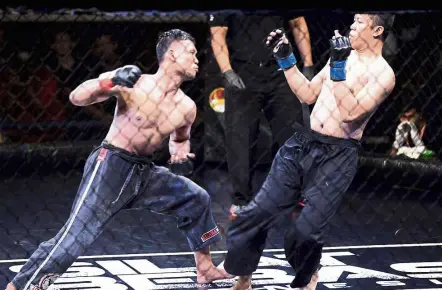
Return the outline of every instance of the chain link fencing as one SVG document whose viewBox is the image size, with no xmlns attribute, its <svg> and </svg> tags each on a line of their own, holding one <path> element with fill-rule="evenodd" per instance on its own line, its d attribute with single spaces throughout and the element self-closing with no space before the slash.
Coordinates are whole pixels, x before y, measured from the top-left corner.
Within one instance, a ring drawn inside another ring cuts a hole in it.
<svg viewBox="0 0 442 290">
<path fill-rule="evenodd" d="M 41 14 L 37 11 L 19 11 L 12 9 L 3 11 L 0 27 L 0 171 L 3 178 L 0 230 L 3 241 L 0 248 L 0 260 L 26 259 L 44 241 L 53 236 L 66 222 L 67 216 L 53 213 L 52 198 L 59 198 L 65 211 L 69 211 L 89 153 L 105 139 L 114 114 L 116 103 L 114 99 L 87 107 L 76 107 L 69 102 L 69 93 L 82 82 L 127 64 L 135 64 L 145 73 L 154 73 L 158 67 L 155 46 L 159 32 L 174 28 L 182 29 L 195 37 L 200 68 L 195 80 L 183 84 L 182 90 L 195 101 L 198 111 L 191 135 L 192 152 L 196 154 L 192 179 L 210 192 L 225 195 L 212 197 L 216 215 L 225 216 L 229 206 L 231 186 L 226 174 L 208 172 L 225 172 L 227 167 L 225 82 L 213 50 L 213 36 L 210 31 L 210 19 L 221 12 L 206 13 L 187 11 L 172 13 L 158 13 L 130 12 L 112 13 L 95 10 L 62 10 L 48 14 Z M 396 73 L 396 85 L 392 93 L 371 118 L 365 129 L 357 174 L 337 218 L 356 213 L 357 219 L 348 222 L 350 230 L 341 233 L 350 244 L 365 244 L 366 238 L 359 229 L 361 224 L 374 232 L 378 226 L 373 221 L 376 216 L 400 228 L 407 228 L 406 235 L 392 237 L 392 241 L 409 242 L 427 235 L 429 241 L 434 237 L 427 225 L 438 225 L 440 217 L 433 211 L 440 203 L 436 188 L 440 187 L 441 125 L 442 43 L 440 33 L 442 26 L 439 15 L 431 12 L 397 11 L 393 29 L 385 44 L 383 55 Z M 277 94 L 275 83 L 267 75 L 275 75 L 275 64 L 265 63 L 262 71 L 256 68 L 263 64 L 252 54 L 258 38 L 264 47 L 263 28 L 274 27 L 272 23 L 250 21 L 229 30 L 250 38 L 241 43 L 251 45 L 242 51 L 231 44 L 231 59 L 240 59 L 243 63 L 235 62 L 233 66 L 245 68 L 238 75 L 247 74 L 247 84 L 267 94 L 249 96 L 266 104 L 266 95 Z M 314 72 L 318 73 L 330 58 L 329 41 L 335 29 L 346 35 L 353 20 L 353 14 L 342 12 L 294 11 L 283 15 L 288 20 L 304 15 L 308 28 Z M 257 136 L 250 144 L 255 147 L 252 168 L 265 176 L 274 156 L 276 137 L 271 135 L 280 124 L 267 119 L 263 108 L 254 117 L 258 119 Z M 147 239 L 137 239 L 134 231 L 130 245 L 125 245 L 112 233 L 105 234 L 109 245 L 95 247 L 96 255 L 112 253 L 115 249 L 133 253 L 149 251 L 149 247 L 138 243 L 153 243 L 164 252 L 170 252 L 168 245 L 156 240 L 153 231 L 163 231 L 157 227 L 142 227 L 143 217 L 140 213 L 130 221 L 140 226 Z M 170 156 L 166 139 L 154 155 L 155 163 L 166 166 Z M 14 273 L 3 267 L 0 277 L 2 283 L 13 278 Z M 300 69 L 304 69 L 303 59 L 294 43 Z M 414 215 L 406 216 L 395 214 L 404 211 L 414 211 Z M 422 147 L 417 152 L 409 148 L 418 142 Z M 293 119 L 302 121 L 300 107 Z M 260 12 L 259 17 L 267 17 L 269 12 Z M 298 107 L 293 94 L 293 107 Z M 235 51 L 243 55 L 235 58 Z M 168 233 L 163 233 L 164 240 L 168 238 Z"/>
</svg>

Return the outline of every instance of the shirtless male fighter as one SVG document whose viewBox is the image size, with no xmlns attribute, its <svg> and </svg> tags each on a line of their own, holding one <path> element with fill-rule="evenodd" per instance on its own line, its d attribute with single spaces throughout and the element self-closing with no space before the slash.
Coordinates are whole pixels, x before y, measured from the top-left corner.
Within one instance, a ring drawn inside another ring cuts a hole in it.
<svg viewBox="0 0 442 290">
<path fill-rule="evenodd" d="M 381 55 L 384 40 L 392 25 L 393 17 L 389 15 L 356 14 L 348 38 L 335 31 L 335 36 L 330 40 L 331 50 L 331 58 L 324 68 L 310 81 L 298 70 L 291 46 L 281 29 L 274 30 L 269 35 L 266 42 L 284 73 L 291 88 L 303 105 L 304 119 L 304 127 L 300 126 L 289 140 L 282 147 L 274 159 L 269 175 L 256 197 L 243 209 L 232 223 L 227 234 L 227 254 L 224 264 L 227 273 L 240 276 L 232 289 L 251 289 L 251 274 L 256 270 L 264 248 L 269 228 L 277 216 L 286 210 L 292 210 L 301 193 L 308 201 L 285 235 L 284 246 L 286 257 L 296 274 L 290 286 L 297 289 L 315 289 L 319 278 L 318 273 L 322 252 L 324 233 L 329 221 L 335 214 L 344 194 L 354 178 L 357 168 L 361 136 L 368 121 L 378 107 L 392 91 L 395 85 L 395 74 Z M 316 103 L 311 114 L 308 113 L 308 104 Z"/>
<path fill-rule="evenodd" d="M 176 217 L 178 227 L 185 236 L 190 247 L 194 252 L 198 283 L 208 283 L 214 280 L 232 278 L 223 269 L 217 268 L 212 263 L 209 246 L 222 239 L 211 212 L 211 199 L 207 192 L 189 179 L 172 173 L 166 168 L 157 166 L 152 163 L 152 154 L 165 138 L 170 136 L 169 145 L 172 162 L 180 162 L 190 156 L 190 131 L 196 115 L 196 105 L 180 88 L 181 83 L 194 79 L 198 71 L 197 51 L 194 38 L 184 31 L 174 29 L 161 34 L 156 46 L 159 65 L 158 71 L 152 75 L 143 74 L 138 67 L 130 65 L 102 74 L 97 78 L 86 81 L 77 87 L 70 95 L 70 101 L 76 106 L 85 106 L 104 101 L 112 97 L 118 98 L 114 119 L 106 138 L 102 145 L 92 152 L 85 165 L 83 177 L 68 221 L 54 238 L 40 244 L 38 248 L 7 287 L 7 290 L 19 289 L 34 290 L 46 289 L 60 277 L 73 263 L 78 257 L 84 253 L 118 212 L 126 208 L 141 208 Z"/>
</svg>

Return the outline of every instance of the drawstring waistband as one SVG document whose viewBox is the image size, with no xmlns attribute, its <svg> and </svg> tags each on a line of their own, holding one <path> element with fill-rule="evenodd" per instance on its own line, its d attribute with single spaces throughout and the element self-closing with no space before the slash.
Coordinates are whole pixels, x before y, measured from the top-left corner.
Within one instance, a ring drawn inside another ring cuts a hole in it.
<svg viewBox="0 0 442 290">
<path fill-rule="evenodd" d="M 136 154 L 110 144 L 107 140 L 104 140 L 101 145 L 102 147 L 110 150 L 115 152 L 123 158 L 127 160 L 132 162 L 144 164 L 148 164 L 152 162 L 155 156 L 151 155 L 147 155 L 143 156 L 136 155 Z"/>
<path fill-rule="evenodd" d="M 139 156 L 133 153 L 123 149 L 115 146 L 111 144 L 106 140 L 104 140 L 101 145 L 101 147 L 109 150 L 116 153 L 117 155 L 130 162 L 134 163 L 122 187 L 116 200 L 111 203 L 115 204 L 118 200 L 130 182 L 134 174 L 137 167 L 141 171 L 145 171 L 146 165 L 152 163 L 153 159 L 153 155 Z M 139 190 L 140 190 L 142 179 L 137 179 L 135 186 L 134 195 L 137 195 Z"/>
</svg>

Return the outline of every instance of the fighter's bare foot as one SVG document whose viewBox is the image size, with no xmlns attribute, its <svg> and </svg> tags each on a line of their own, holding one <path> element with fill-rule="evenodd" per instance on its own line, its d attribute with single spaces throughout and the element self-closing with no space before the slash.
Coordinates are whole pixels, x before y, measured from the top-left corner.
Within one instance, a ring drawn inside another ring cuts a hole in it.
<svg viewBox="0 0 442 290">
<path fill-rule="evenodd" d="M 251 283 L 251 276 L 241 276 L 237 279 L 239 280 L 228 290 L 252 290 Z"/>
<path fill-rule="evenodd" d="M 197 271 L 197 282 L 201 284 L 210 283 L 217 280 L 230 279 L 234 278 L 234 276 L 229 274 L 222 268 L 218 268 L 214 266 L 213 266 L 208 269 L 203 271 Z"/>
<path fill-rule="evenodd" d="M 311 281 L 307 286 L 300 288 L 293 288 L 296 290 L 315 290 L 318 282 L 319 278 L 318 272 L 315 272 L 312 277 Z"/>
<path fill-rule="evenodd" d="M 9 283 L 6 288 L 6 290 L 17 290 L 17 288 L 11 283 Z"/>
</svg>

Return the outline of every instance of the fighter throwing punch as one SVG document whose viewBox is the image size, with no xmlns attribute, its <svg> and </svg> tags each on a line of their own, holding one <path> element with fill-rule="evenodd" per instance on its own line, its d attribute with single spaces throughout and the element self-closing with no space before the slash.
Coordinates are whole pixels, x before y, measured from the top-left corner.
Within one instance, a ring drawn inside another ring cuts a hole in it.
<svg viewBox="0 0 442 290">
<path fill-rule="evenodd" d="M 228 251 L 224 266 L 228 273 L 240 276 L 233 289 L 251 289 L 251 276 L 256 269 L 264 248 L 269 228 L 277 215 L 287 210 L 292 210 L 301 192 L 308 201 L 286 234 L 284 247 L 287 260 L 294 269 L 296 275 L 290 286 L 297 289 L 315 289 L 319 278 L 318 273 L 322 253 L 324 233 L 329 221 L 335 214 L 341 201 L 357 170 L 359 142 L 368 121 L 378 107 L 392 91 L 395 85 L 395 74 L 381 55 L 383 42 L 392 25 L 393 17 L 389 15 L 356 14 L 348 38 L 335 31 L 335 36 L 330 40 L 331 50 L 331 58 L 325 67 L 309 82 L 299 70 L 290 45 L 281 29 L 274 30 L 269 35 L 266 42 L 283 71 L 292 90 L 303 104 L 305 115 L 305 127 L 299 126 L 294 134 L 282 147 L 274 159 L 269 175 L 258 194 L 239 214 L 237 219 L 233 221 L 227 235 L 227 245 Z M 306 104 L 316 103 L 310 116 Z"/>
<path fill-rule="evenodd" d="M 126 66 L 84 82 L 71 93 L 70 100 L 74 105 L 85 106 L 104 101 L 112 97 L 118 98 L 115 117 L 105 140 L 102 145 L 91 153 L 85 165 L 83 177 L 69 219 L 56 236 L 40 245 L 8 286 L 6 290 L 18 289 L 35 290 L 46 289 L 67 270 L 80 255 L 84 253 L 118 212 L 125 208 L 142 208 L 176 217 L 178 227 L 186 237 L 190 248 L 194 251 L 197 273 L 197 283 L 207 283 L 219 279 L 232 278 L 222 269 L 216 268 L 212 262 L 209 247 L 222 238 L 212 215 L 210 198 L 207 192 L 187 178 L 171 173 L 167 168 L 155 166 L 152 162 L 151 155 L 164 139 L 170 136 L 169 146 L 172 161 L 177 162 L 186 159 L 190 153 L 190 131 L 196 115 L 196 105 L 180 88 L 181 83 L 194 79 L 198 71 L 197 50 L 192 36 L 182 30 L 172 30 L 161 34 L 157 44 L 157 54 L 160 66 L 154 75 L 143 74 L 137 66 Z"/>
</svg>

